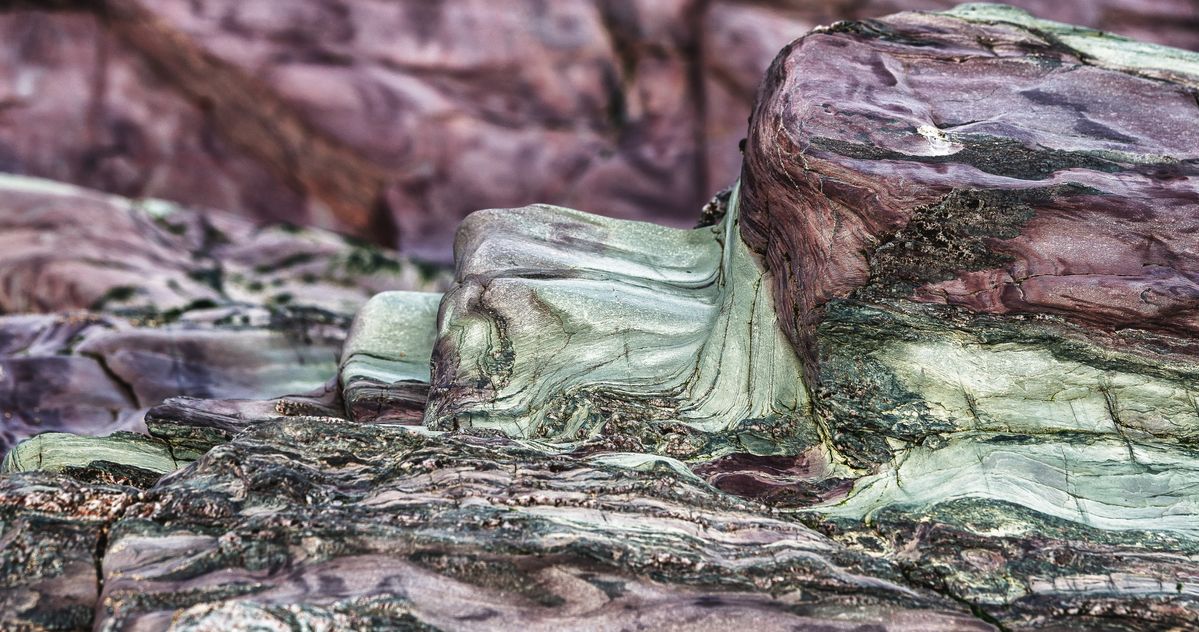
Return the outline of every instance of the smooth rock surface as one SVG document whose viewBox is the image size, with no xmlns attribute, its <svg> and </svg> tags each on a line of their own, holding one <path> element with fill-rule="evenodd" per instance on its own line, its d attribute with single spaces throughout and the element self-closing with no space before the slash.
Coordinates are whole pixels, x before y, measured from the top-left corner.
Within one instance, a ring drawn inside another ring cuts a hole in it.
<svg viewBox="0 0 1199 632">
<path fill-rule="evenodd" d="M 598 438 L 632 442 L 637 451 L 687 458 L 720 456 L 732 452 L 766 455 L 793 454 L 820 442 L 817 430 L 807 420 L 807 394 L 800 379 L 801 369 L 776 321 L 768 278 L 740 241 L 735 203 L 720 224 L 688 231 L 590 216 L 566 209 L 543 206 L 478 212 L 461 226 L 456 243 L 456 281 L 443 300 L 426 425 L 437 429 L 492 428 L 512 436 L 566 442 Z"/>
<path fill-rule="evenodd" d="M 436 336 L 437 315 L 442 296 L 438 293 L 406 292 L 385 292 L 377 295 L 368 301 L 357 314 L 343 346 L 339 374 L 342 395 L 349 418 L 362 422 L 391 421 L 418 424 L 423 422 L 430 381 L 430 367 Z"/>
</svg>

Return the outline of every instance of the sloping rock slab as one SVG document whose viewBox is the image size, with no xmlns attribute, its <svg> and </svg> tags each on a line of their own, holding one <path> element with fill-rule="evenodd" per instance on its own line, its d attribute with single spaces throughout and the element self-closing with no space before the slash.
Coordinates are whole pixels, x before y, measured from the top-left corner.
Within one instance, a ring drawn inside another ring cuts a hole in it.
<svg viewBox="0 0 1199 632">
<path fill-rule="evenodd" d="M 904 585 L 886 563 L 852 552 L 799 524 L 772 517 L 764 507 L 726 496 L 692 479 L 661 470 L 642 472 L 524 448 L 506 439 L 431 434 L 399 428 L 310 419 L 262 422 L 146 492 L 111 528 L 103 562 L 104 584 L 97 626 L 140 630 L 228 628 L 255 616 L 290 629 L 304 622 L 337 627 L 429 627 L 463 630 L 518 627 L 540 629 L 683 625 L 690 629 L 724 629 L 730 622 L 770 631 L 810 627 L 839 630 L 878 623 L 891 630 L 990 629 L 955 602 Z"/>
</svg>

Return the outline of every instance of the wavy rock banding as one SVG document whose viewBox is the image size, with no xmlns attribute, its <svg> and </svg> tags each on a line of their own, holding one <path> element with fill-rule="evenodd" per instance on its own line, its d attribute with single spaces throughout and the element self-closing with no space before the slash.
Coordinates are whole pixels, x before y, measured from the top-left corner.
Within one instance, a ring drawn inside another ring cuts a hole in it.
<svg viewBox="0 0 1199 632">
<path fill-rule="evenodd" d="M 62 322 L 18 316 L 0 345 L 8 355 L 54 353 L 91 367 L 82 383 L 129 382 L 124 398 L 163 400 L 145 415 L 151 437 L 40 435 L 11 451 L 0 486 L 3 569 L 5 614 L 29 627 L 199 630 L 260 624 L 286 628 L 534 629 L 647 627 L 889 630 L 1186 629 L 1199 614 L 1199 495 L 1196 241 L 1199 56 L 1042 21 L 1002 6 L 970 6 L 939 14 L 911 13 L 820 28 L 783 49 L 758 96 L 741 183 L 705 207 L 700 228 L 679 230 L 542 205 L 475 213 L 458 230 L 453 278 L 443 292 L 378 293 L 350 320 L 339 312 L 318 327 L 343 344 L 337 377 L 303 395 L 169 397 L 160 380 L 130 382 L 154 362 L 129 363 L 119 349 L 162 349 L 159 330 L 105 338 L 110 321 Z M 236 305 L 225 286 L 199 285 L 218 306 L 189 304 L 175 315 L 213 336 L 242 329 L 207 312 L 278 314 L 278 303 Z M 110 297 L 126 309 L 145 310 L 192 287 L 166 280 L 147 296 Z M 201 242 L 221 269 L 247 251 Z M 263 347 L 231 358 L 230 374 L 277 350 Z M 140 216 L 110 199 L 104 207 L 129 222 Z M 166 249 L 160 268 L 194 269 Z"/>
</svg>

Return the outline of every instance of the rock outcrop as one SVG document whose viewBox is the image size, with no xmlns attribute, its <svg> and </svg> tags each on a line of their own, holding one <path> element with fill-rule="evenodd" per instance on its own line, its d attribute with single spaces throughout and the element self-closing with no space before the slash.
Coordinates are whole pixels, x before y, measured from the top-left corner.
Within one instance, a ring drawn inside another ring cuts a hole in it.
<svg viewBox="0 0 1199 632">
<path fill-rule="evenodd" d="M 321 389 L 336 373 L 341 347 L 355 311 L 375 293 L 386 290 L 439 289 L 447 280 L 446 273 L 322 231 L 281 226 L 264 228 L 220 212 L 191 209 L 155 200 L 134 201 L 38 179 L 0 176 L 0 311 L 13 315 L 0 316 L 0 452 L 30 434 L 52 430 L 101 435 L 120 430 L 145 431 L 143 413 L 171 397 L 263 399 Z"/>
<path fill-rule="evenodd" d="M 734 180 L 740 168 L 739 145 L 762 73 L 780 48 L 817 25 L 911 9 L 949 8 L 951 0 L 750 0 L 555 0 L 347 2 L 340 0 L 62 0 L 6 3 L 17 8 L 0 15 L 0 39 L 10 43 L 0 56 L 0 170 L 68 181 L 130 197 L 159 197 L 194 206 L 228 209 L 260 219 L 331 228 L 437 261 L 447 261 L 454 225 L 471 210 L 547 202 L 623 218 L 689 224 L 698 205 Z M 1042 17 L 1108 29 L 1177 46 L 1199 48 L 1199 25 L 1193 0 L 1015 1 Z"/>
<path fill-rule="evenodd" d="M 183 229 L 147 232 L 161 222 L 117 199 L 103 209 L 155 238 L 129 252 L 149 290 L 118 295 L 78 323 L 16 315 L 0 349 L 96 361 L 80 384 L 128 384 L 112 398 L 50 400 L 103 410 L 165 398 L 145 415 L 149 437 L 42 434 L 12 449 L 0 478 L 0 599 L 7 622 L 41 629 L 537 629 L 584 628 L 988 630 L 1187 629 L 1199 615 L 1199 458 L 1197 451 L 1195 237 L 1198 55 L 1035 19 L 1011 8 L 981 5 L 831 25 L 788 45 L 769 71 L 752 122 L 741 183 L 706 206 L 698 229 L 667 228 L 544 205 L 476 213 L 457 232 L 454 276 L 375 295 L 355 315 L 325 307 L 318 328 L 343 347 L 308 394 L 230 392 L 166 398 L 163 337 L 269 335 L 289 301 L 234 299 L 261 274 L 293 274 L 245 262 L 244 238 L 193 241 L 207 220 L 182 210 Z M 296 373 L 269 344 L 235 342 L 208 357 L 225 359 L 281 389 Z M 62 275 L 53 297 L 90 297 L 119 282 Z M 383 268 L 402 275 L 407 266 L 373 250 Z M 244 380 L 204 378 L 208 389 L 232 389 Z M 177 269 L 194 283 L 154 280 Z M 322 343 L 311 329 L 296 354 Z M 311 301 L 330 298 L 317 275 Z M 29 208 L 57 209 L 54 195 Z M 153 307 L 175 299 L 178 313 Z"/>
</svg>

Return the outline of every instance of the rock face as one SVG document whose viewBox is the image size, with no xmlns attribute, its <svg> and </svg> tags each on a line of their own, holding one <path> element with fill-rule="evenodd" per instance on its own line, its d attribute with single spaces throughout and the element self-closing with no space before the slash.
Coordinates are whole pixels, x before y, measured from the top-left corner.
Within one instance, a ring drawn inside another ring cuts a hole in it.
<svg viewBox="0 0 1199 632">
<path fill-rule="evenodd" d="M 55 431 L 100 434 L 121 430 L 145 431 L 143 413 L 171 397 L 262 398 L 309 392 L 322 387 L 333 376 L 352 315 L 372 295 L 382 290 L 435 289 L 445 284 L 442 273 L 321 231 L 281 227 L 259 228 L 247 221 L 216 212 L 201 212 L 154 200 L 132 201 L 43 180 L 0 176 L 0 311 L 27 313 L 0 316 L 0 451 L 36 432 Z"/>
<path fill-rule="evenodd" d="M 1196 56 L 1033 20 L 1023 13 L 996 7 L 973 7 L 942 14 L 905 14 L 877 22 L 847 24 L 808 36 L 789 48 L 772 69 L 755 116 L 743 187 L 744 235 L 775 274 L 777 307 L 803 358 L 818 412 L 833 428 L 834 442 L 849 461 L 862 466 L 888 460 L 894 448 L 965 430 L 1046 433 L 1084 432 L 1155 441 L 1190 441 L 1197 418 L 1193 392 L 1195 313 L 1199 305 L 1193 221 L 1199 198 L 1194 182 L 1195 142 L 1199 135 L 1195 96 Z M 836 83 L 819 79 L 849 69 L 854 71 Z M 954 98 L 953 88 L 965 95 L 988 93 L 989 99 Z M 1129 117 L 1132 111 L 1154 111 L 1152 117 Z"/>
<path fill-rule="evenodd" d="M 911 9 L 949 8 L 950 0 L 876 0 L 848 2 L 817 0 L 576 0 L 428 1 L 259 0 L 69 1 L 15 4 L 26 8 L 0 14 L 0 38 L 11 43 L 0 55 L 0 170 L 53 178 L 132 197 L 160 197 L 195 206 L 229 209 L 257 218 L 332 228 L 434 260 L 446 260 L 456 221 L 477 209 L 545 202 L 626 218 L 689 224 L 698 205 L 734 180 L 740 169 L 739 145 L 760 77 L 779 48 L 817 25 Z M 1106 0 L 1082 3 L 1022 0 L 1014 3 L 1044 17 L 1094 26 L 1183 47 L 1199 46 L 1194 0 Z"/>
<path fill-rule="evenodd" d="M 598 438 L 631 443 L 635 451 L 708 458 L 734 452 L 789 455 L 820 441 L 799 419 L 806 414 L 807 396 L 798 378 L 800 368 L 777 324 L 769 290 L 771 283 L 740 241 L 735 203 L 719 225 L 687 231 L 598 218 L 559 208 L 540 207 L 473 214 L 462 226 L 457 241 L 456 283 L 443 301 L 431 396 L 425 422 L 432 429 L 490 427 L 517 436 L 563 442 Z"/>
<path fill-rule="evenodd" d="M 37 629 L 562 629 L 684 628 L 954 630 L 1187 629 L 1199 614 L 1199 458 L 1195 450 L 1193 232 L 1197 55 L 1041 21 L 1007 8 L 975 5 L 940 14 L 911 13 L 818 29 L 787 48 L 771 69 L 754 116 L 742 183 L 705 206 L 699 229 L 674 229 L 542 205 L 476 213 L 457 232 L 454 278 L 446 285 L 377 294 L 354 317 L 327 308 L 316 329 L 343 343 L 336 378 L 304 395 L 238 393 L 168 398 L 145 415 L 149 437 L 42 434 L 12 450 L 0 481 L 0 598 L 6 622 Z M 212 260 L 222 272 L 256 252 L 201 239 L 192 259 L 178 254 L 194 222 L 149 241 L 175 244 L 155 259 L 129 248 L 151 291 L 113 296 L 112 313 L 70 323 L 17 315 L 0 349 L 96 360 L 88 379 L 116 383 L 147 374 L 120 394 L 129 401 L 165 397 L 161 336 L 270 335 L 281 301 L 234 301 L 232 291 L 290 266 L 250 266 L 240 281 L 153 282 L 157 274 Z M 226 358 L 284 382 L 295 373 L 268 344 L 234 344 L 197 357 Z M 172 314 L 153 305 L 201 290 L 217 297 Z M 100 337 L 117 317 L 141 322 L 111 344 Z M 108 199 L 107 212 L 128 220 L 148 211 Z M 100 398 L 67 401 L 101 410 L 119 404 Z M 307 329 L 297 354 L 320 338 Z M 30 208 L 58 209 L 53 196 Z M 46 296 L 92 296 L 81 289 Z"/>
</svg>

